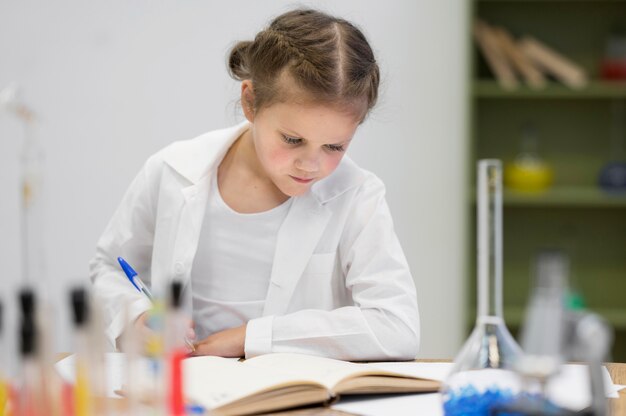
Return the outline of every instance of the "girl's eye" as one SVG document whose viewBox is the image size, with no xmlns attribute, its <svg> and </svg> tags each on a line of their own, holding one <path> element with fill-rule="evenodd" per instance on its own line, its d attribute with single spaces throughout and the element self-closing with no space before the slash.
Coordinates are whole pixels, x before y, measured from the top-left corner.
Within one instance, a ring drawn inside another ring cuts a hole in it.
<svg viewBox="0 0 626 416">
<path fill-rule="evenodd" d="M 345 150 L 343 145 L 337 145 L 329 144 L 325 146 L 328 147 L 326 148 L 332 151 L 341 152 L 342 152 Z"/>
<path fill-rule="evenodd" d="M 301 143 L 302 139 L 294 138 L 289 136 L 283 135 L 282 134 L 283 141 L 288 144 L 297 144 Z"/>
<path fill-rule="evenodd" d="M 286 143 L 290 145 L 297 145 L 302 143 L 303 139 L 291 137 L 283 134 L 282 136 L 282 140 Z M 325 145 L 324 145 L 329 151 L 336 152 L 343 152 L 345 149 L 343 145 L 329 144 Z"/>
</svg>

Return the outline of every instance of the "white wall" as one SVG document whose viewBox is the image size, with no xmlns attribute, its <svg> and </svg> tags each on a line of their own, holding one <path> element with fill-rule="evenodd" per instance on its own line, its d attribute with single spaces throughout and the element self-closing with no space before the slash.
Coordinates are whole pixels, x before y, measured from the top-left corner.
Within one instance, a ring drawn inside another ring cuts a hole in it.
<svg viewBox="0 0 626 416">
<path fill-rule="evenodd" d="M 310 4 L 353 21 L 368 35 L 382 67 L 383 81 L 380 104 L 360 131 L 349 153 L 364 167 L 377 173 L 387 183 L 389 204 L 417 284 L 423 327 L 422 357 L 452 356 L 462 341 L 464 252 L 465 234 L 463 204 L 465 133 L 466 2 L 433 0 L 312 2 L 295 4 L 287 1 L 260 2 L 252 0 L 229 2 L 185 1 L 12 1 L 0 2 L 0 88 L 13 81 L 24 86 L 24 97 L 44 118 L 38 132 L 45 145 L 45 231 L 47 295 L 57 304 L 59 327 L 56 349 L 71 349 L 65 291 L 69 284 L 87 280 L 87 265 L 98 237 L 130 181 L 148 155 L 174 140 L 189 138 L 205 131 L 232 124 L 239 119 L 236 105 L 238 85 L 227 77 L 225 59 L 229 47 L 235 40 L 250 39 L 273 16 L 293 6 Z M 4 299 L 11 301 L 20 280 L 19 183 L 20 123 L 5 114 L 0 117 L 0 287 Z"/>
</svg>

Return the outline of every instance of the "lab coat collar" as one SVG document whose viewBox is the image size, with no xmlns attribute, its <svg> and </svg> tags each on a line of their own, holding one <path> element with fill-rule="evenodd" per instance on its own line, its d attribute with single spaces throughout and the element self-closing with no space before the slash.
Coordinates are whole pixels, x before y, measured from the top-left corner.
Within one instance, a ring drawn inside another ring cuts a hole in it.
<svg viewBox="0 0 626 416">
<path fill-rule="evenodd" d="M 216 169 L 230 147 L 249 127 L 248 121 L 244 121 L 234 126 L 224 129 L 209 132 L 190 140 L 175 142 L 165 150 L 163 157 L 165 162 L 174 170 L 189 181 L 191 185 L 195 185 L 208 175 L 212 170 Z"/>
<path fill-rule="evenodd" d="M 194 185 L 205 179 L 210 173 L 216 169 L 232 144 L 251 126 L 247 120 L 232 127 L 210 132 L 190 140 L 178 142 L 168 147 L 164 155 L 164 161 L 174 170 L 189 181 L 189 185 Z M 314 184 L 311 189 L 311 194 L 320 204 L 324 204 L 351 188 L 360 184 L 364 179 L 364 172 L 346 155 L 335 171 L 328 177 Z M 180 151 L 183 146 L 186 151 Z"/>
</svg>

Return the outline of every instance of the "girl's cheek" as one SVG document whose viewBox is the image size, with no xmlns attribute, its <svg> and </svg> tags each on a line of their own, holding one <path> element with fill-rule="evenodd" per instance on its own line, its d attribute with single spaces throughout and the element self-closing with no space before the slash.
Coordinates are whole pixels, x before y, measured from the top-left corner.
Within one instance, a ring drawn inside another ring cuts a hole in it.
<svg viewBox="0 0 626 416">
<path fill-rule="evenodd" d="M 338 153 L 335 156 L 334 154 L 328 157 L 325 164 L 325 169 L 329 174 L 333 172 L 337 167 L 341 161 L 345 153 L 336 152 Z"/>
<path fill-rule="evenodd" d="M 281 165 L 287 162 L 292 158 L 293 158 L 293 151 L 288 150 L 290 149 L 284 149 L 278 148 L 273 150 L 272 150 L 269 155 L 270 159 L 271 162 L 275 164 L 281 164 Z"/>
</svg>

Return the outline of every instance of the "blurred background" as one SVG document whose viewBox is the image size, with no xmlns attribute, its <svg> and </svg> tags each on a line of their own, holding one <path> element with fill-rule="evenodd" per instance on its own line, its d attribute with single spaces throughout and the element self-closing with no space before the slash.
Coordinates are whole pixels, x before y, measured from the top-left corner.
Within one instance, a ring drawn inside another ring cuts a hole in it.
<svg viewBox="0 0 626 416">
<path fill-rule="evenodd" d="M 422 357 L 453 357 L 475 321 L 475 161 L 480 158 L 499 158 L 505 162 L 504 317 L 514 333 L 519 329 L 531 284 L 533 258 L 545 248 L 559 248 L 568 255 L 574 302 L 601 312 L 614 326 L 617 334 L 613 357 L 626 362 L 626 200 L 623 189 L 626 87 L 624 81 L 626 1 L 581 0 L 367 1 L 264 2 L 138 1 L 83 2 L 62 0 L 51 4 L 32 1 L 0 2 L 0 89 L 15 82 L 21 86 L 22 98 L 37 114 L 31 133 L 43 148 L 41 209 L 43 221 L 38 229 L 43 255 L 37 285 L 55 309 L 56 351 L 72 351 L 67 288 L 88 281 L 87 265 L 94 252 L 95 244 L 129 184 L 147 157 L 167 144 L 241 121 L 238 105 L 239 85 L 228 77 L 225 62 L 229 48 L 238 40 L 251 39 L 272 17 L 296 6 L 311 6 L 348 19 L 363 30 L 375 50 L 383 75 L 380 103 L 360 129 L 348 155 L 384 180 L 395 226 L 415 277 L 422 322 Z M 14 325 L 15 296 L 22 280 L 21 186 L 24 122 L 9 111 L 0 113 L 0 293 L 9 315 L 9 332 Z"/>
<path fill-rule="evenodd" d="M 275 16 L 297 6 L 312 6 L 346 18 L 362 28 L 376 52 L 383 75 L 380 104 L 359 131 L 349 154 L 363 167 L 376 173 L 385 181 L 395 224 L 416 281 L 423 323 L 423 356 L 452 356 L 464 338 L 464 215 L 467 131 L 464 121 L 466 104 L 467 12 L 455 2 L 397 1 L 392 7 L 382 2 L 345 1 L 341 2 L 241 1 L 236 2 L 176 1 L 61 1 L 50 3 L 32 1 L 0 2 L 0 88 L 15 81 L 22 86 L 23 99 L 41 118 L 34 129 L 46 155 L 43 165 L 43 235 L 44 265 L 37 283 L 45 296 L 55 305 L 57 350 L 72 350 L 66 289 L 71 285 L 88 281 L 88 265 L 99 237 L 125 191 L 147 157 L 173 141 L 191 138 L 210 130 L 230 126 L 242 119 L 238 105 L 239 85 L 227 76 L 226 56 L 235 41 L 250 39 Z M 16 292 L 22 276 L 20 234 L 22 123 L 6 111 L 0 118 L 0 202 L 0 284 L 10 312 L 14 314 Z"/>
<path fill-rule="evenodd" d="M 477 158 L 498 158 L 504 161 L 504 256 L 503 263 L 505 320 L 515 335 L 520 328 L 533 279 L 535 259 L 547 249 L 560 249 L 569 265 L 570 293 L 567 300 L 569 308 L 588 308 L 602 315 L 615 329 L 613 360 L 626 362 L 626 191 L 626 2 L 573 0 L 553 1 L 478 0 L 470 3 L 472 47 L 468 64 L 471 70 L 469 111 L 471 115 L 468 132 L 470 170 Z M 475 283 L 475 240 L 474 221 L 470 221 L 468 261 L 469 283 Z M 475 289 L 469 289 L 471 311 L 475 302 Z M 475 201 L 471 196 L 466 203 L 472 207 Z"/>
</svg>

